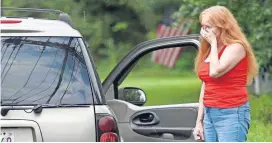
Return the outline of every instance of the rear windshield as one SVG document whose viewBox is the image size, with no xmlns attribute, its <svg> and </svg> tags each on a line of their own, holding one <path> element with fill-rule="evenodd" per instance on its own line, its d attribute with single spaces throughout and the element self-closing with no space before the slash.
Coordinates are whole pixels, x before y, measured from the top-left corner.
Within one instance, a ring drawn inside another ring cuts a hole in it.
<svg viewBox="0 0 272 143">
<path fill-rule="evenodd" d="M 45 104 L 93 104 L 92 93 L 86 65 L 83 56 L 80 43 L 78 38 L 70 37 L 1 37 L 1 105 L 9 104 L 20 105 Z"/>
</svg>

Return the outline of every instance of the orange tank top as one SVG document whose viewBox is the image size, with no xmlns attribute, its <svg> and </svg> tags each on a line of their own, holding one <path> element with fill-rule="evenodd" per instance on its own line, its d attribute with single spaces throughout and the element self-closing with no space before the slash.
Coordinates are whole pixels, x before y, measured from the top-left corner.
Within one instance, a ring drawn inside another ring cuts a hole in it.
<svg viewBox="0 0 272 143">
<path fill-rule="evenodd" d="M 205 82 L 205 87 L 203 101 L 204 106 L 208 107 L 221 108 L 230 108 L 239 106 L 245 103 L 248 99 L 248 95 L 246 86 L 247 82 L 247 65 L 248 65 L 246 56 L 236 65 L 236 66 L 226 73 L 218 78 L 213 78 L 209 76 L 209 62 L 207 62 L 203 61 L 200 65 L 200 69 L 198 75 L 201 80 Z M 225 46 L 219 53 L 219 59 L 227 46 Z"/>
</svg>

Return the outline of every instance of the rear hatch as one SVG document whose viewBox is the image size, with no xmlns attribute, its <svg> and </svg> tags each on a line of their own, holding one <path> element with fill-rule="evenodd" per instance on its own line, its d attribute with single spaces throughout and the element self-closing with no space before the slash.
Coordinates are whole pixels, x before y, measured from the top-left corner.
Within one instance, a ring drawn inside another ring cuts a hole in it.
<svg viewBox="0 0 272 143">
<path fill-rule="evenodd" d="M 1 114 L 1 139 L 5 141 L 18 141 L 22 142 L 27 141 L 96 141 L 96 135 L 94 105 L 96 101 L 93 98 L 94 90 L 92 89 L 88 71 L 82 51 L 82 39 L 75 37 L 60 37 L 56 36 L 52 37 L 44 36 L 45 37 L 22 36 L 2 36 L 1 39 Z"/>
<path fill-rule="evenodd" d="M 5 116 L 1 116 L 1 137 L 2 141 L 23 142 L 39 142 L 43 141 L 50 142 L 69 142 L 73 141 L 76 142 L 81 141 L 88 142 L 92 142 L 96 141 L 96 135 L 94 115 L 94 111 L 92 106 L 86 106 L 84 107 L 59 107 L 55 108 L 51 107 L 44 107 L 41 113 L 35 113 L 32 109 L 20 110 L 21 109 L 14 110 L 10 110 Z M 5 106 L 1 108 L 6 108 Z"/>
</svg>

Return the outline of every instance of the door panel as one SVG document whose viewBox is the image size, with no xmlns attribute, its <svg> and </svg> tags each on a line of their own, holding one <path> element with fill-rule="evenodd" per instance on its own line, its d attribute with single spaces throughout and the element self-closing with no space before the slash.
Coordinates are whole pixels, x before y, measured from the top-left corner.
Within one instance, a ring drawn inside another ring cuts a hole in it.
<svg viewBox="0 0 272 143">
<path fill-rule="evenodd" d="M 173 141 L 177 141 L 181 142 L 186 141 L 186 142 L 190 141 L 194 141 L 193 138 L 192 133 L 195 123 L 197 117 L 198 107 L 198 103 L 183 104 L 169 105 L 151 106 L 139 107 L 124 101 L 118 100 L 112 100 L 107 102 L 108 104 L 116 114 L 118 122 L 118 126 L 120 130 L 120 133 L 125 142 L 133 142 L 137 141 L 154 142 L 152 141 L 160 142 L 169 141 L 167 142 Z"/>
<path fill-rule="evenodd" d="M 103 92 L 105 95 L 109 106 L 113 111 L 116 117 L 118 122 L 118 126 L 120 134 L 124 141 L 135 142 L 168 142 L 175 141 L 182 142 L 195 141 L 192 135 L 193 130 L 197 116 L 198 110 L 198 103 L 180 104 L 169 105 L 147 106 L 137 106 L 130 103 L 122 100 L 118 100 L 118 86 L 125 80 L 127 76 L 140 58 L 144 55 L 155 50 L 174 47 L 181 48 L 185 46 L 189 46 L 194 47 L 198 49 L 200 44 L 198 40 L 198 35 L 193 35 L 189 36 L 182 36 L 178 37 L 162 38 L 145 42 L 138 45 L 129 53 L 125 56 L 104 81 L 102 85 L 103 85 Z"/>
<path fill-rule="evenodd" d="M 170 138 L 174 140 L 184 140 L 190 138 L 191 133 L 193 128 L 195 125 L 195 123 L 197 115 L 197 110 L 193 108 L 189 107 L 182 107 L 164 108 L 164 106 L 160 106 L 160 108 L 153 108 L 145 110 L 135 113 L 137 116 L 132 115 L 132 119 L 130 122 L 131 127 L 133 131 L 146 136 L 157 138 L 161 138 L 166 137 Z M 140 120 L 139 117 L 140 115 L 140 119 L 142 114 L 148 114 L 143 117 L 146 120 Z M 157 125 L 151 122 L 157 121 Z M 152 121 L 147 121 L 147 119 L 149 119 Z M 153 121 L 151 118 L 154 117 Z M 135 120 L 137 121 L 135 124 Z"/>
<path fill-rule="evenodd" d="M 177 123 L 178 124 L 183 127 L 191 127 L 195 125 L 195 121 L 192 120 L 195 119 L 196 113 L 197 112 L 195 108 L 187 107 L 180 107 L 177 105 L 175 105 L 179 107 L 171 107 L 165 108 L 164 105 L 160 105 L 159 107 L 155 108 L 151 106 L 148 106 L 151 108 L 136 113 L 137 116 L 136 117 L 132 116 L 132 124 L 134 119 L 135 121 L 139 115 L 137 114 L 146 113 L 144 114 L 149 113 L 154 115 L 157 116 L 158 124 L 156 124 L 156 126 L 161 127 L 167 127 L 172 128 L 177 127 Z M 149 122 L 145 120 L 141 121 L 141 120 L 138 122 L 142 123 L 146 123 Z M 139 126 L 144 126 L 144 124 L 143 124 Z M 167 117 L 172 117 L 170 118 L 165 118 Z M 149 125 L 148 123 L 147 125 Z"/>
</svg>

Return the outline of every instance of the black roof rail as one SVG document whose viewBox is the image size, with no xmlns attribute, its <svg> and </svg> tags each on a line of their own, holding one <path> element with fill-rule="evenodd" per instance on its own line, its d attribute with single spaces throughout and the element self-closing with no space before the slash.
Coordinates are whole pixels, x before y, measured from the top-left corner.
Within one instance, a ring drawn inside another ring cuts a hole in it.
<svg viewBox="0 0 272 143">
<path fill-rule="evenodd" d="M 24 12 L 42 13 L 48 13 L 59 14 L 59 20 L 64 22 L 68 24 L 72 27 L 73 27 L 72 21 L 69 15 L 66 13 L 59 10 L 49 9 L 45 9 L 29 8 L 23 8 L 7 7 L 1 7 L 1 10 L 4 11 L 9 11 Z"/>
</svg>

